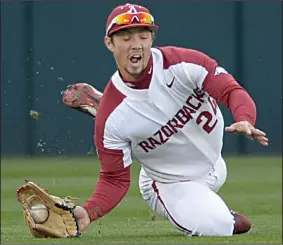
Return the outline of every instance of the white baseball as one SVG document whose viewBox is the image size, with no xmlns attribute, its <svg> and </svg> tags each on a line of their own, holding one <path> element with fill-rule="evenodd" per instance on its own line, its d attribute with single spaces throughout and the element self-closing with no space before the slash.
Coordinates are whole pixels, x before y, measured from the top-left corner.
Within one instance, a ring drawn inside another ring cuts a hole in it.
<svg viewBox="0 0 283 245">
<path fill-rule="evenodd" d="M 33 218 L 35 223 L 40 224 L 44 223 L 47 219 L 49 215 L 48 209 L 47 209 L 45 205 L 41 204 L 37 204 L 37 205 L 31 207 L 31 210 L 30 210 L 32 218 Z"/>
</svg>

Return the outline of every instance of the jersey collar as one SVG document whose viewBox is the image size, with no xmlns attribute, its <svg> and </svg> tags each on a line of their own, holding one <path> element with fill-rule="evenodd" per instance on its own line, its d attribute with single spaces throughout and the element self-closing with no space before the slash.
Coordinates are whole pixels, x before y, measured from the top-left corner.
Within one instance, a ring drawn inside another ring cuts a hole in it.
<svg viewBox="0 0 283 245">
<path fill-rule="evenodd" d="M 139 80 L 131 81 L 130 81 L 123 79 L 119 71 L 119 74 L 125 84 L 129 87 L 135 89 L 148 89 L 149 87 L 152 76 L 153 62 L 153 60 L 152 55 L 151 55 L 148 63 L 143 73 L 142 74 L 138 79 Z"/>
</svg>

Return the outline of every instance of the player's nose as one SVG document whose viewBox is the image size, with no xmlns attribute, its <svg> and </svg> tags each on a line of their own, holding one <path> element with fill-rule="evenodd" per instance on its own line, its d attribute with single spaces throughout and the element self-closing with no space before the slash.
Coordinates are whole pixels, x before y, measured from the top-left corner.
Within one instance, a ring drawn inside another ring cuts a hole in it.
<svg viewBox="0 0 283 245">
<path fill-rule="evenodd" d="M 132 41 L 131 44 L 131 48 L 134 49 L 142 49 L 142 43 L 139 37 L 134 36 L 131 40 Z"/>
</svg>

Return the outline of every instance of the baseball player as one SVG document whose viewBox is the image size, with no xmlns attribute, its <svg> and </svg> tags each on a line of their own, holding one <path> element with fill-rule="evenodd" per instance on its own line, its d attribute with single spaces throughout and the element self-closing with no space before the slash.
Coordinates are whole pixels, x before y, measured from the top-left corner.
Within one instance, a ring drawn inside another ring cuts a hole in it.
<svg viewBox="0 0 283 245">
<path fill-rule="evenodd" d="M 157 47 L 152 46 L 156 32 L 158 28 L 152 15 L 147 8 L 133 4 L 126 4 L 115 8 L 108 17 L 106 26 L 105 45 L 113 55 L 117 65 L 117 71 L 111 76 L 110 80 L 102 94 L 90 85 L 81 83 L 69 86 L 63 95 L 63 101 L 67 105 L 96 117 L 94 138 L 101 167 L 100 176 L 93 193 L 83 205 L 76 208 L 74 212 L 79 222 L 80 231 L 84 231 L 89 225 L 115 208 L 126 194 L 130 185 L 130 169 L 134 158 L 141 164 L 139 184 L 142 197 L 152 210 L 171 222 L 173 226 L 191 236 L 227 236 L 248 232 L 251 227 L 250 221 L 242 214 L 233 212 L 217 193 L 226 180 L 226 165 L 222 155 L 223 131 L 246 135 L 250 139 L 257 141 L 265 147 L 269 143 L 265 133 L 255 127 L 256 119 L 256 106 L 248 94 L 225 69 L 219 66 L 216 61 L 200 51 L 173 46 Z M 224 128 L 224 122 L 218 103 L 225 105 L 231 111 L 235 121 L 232 125 Z"/>
</svg>

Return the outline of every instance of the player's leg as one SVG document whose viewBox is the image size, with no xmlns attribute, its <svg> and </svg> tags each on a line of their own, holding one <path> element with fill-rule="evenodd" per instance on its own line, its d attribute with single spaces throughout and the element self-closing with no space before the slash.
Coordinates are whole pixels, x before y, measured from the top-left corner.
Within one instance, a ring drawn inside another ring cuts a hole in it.
<svg viewBox="0 0 283 245">
<path fill-rule="evenodd" d="M 86 83 L 77 83 L 75 84 L 69 85 L 66 90 L 62 92 L 62 99 L 64 104 L 71 108 L 87 114 L 95 118 L 101 98 L 103 94 L 92 86 Z"/>
<path fill-rule="evenodd" d="M 234 226 L 234 218 L 229 209 L 222 199 L 214 192 L 206 186 L 198 182 L 190 181 L 188 182 L 184 182 L 168 184 L 153 182 L 153 188 L 159 201 L 167 212 L 168 218 L 174 226 L 180 230 L 185 232 L 189 235 L 204 236 L 230 236 L 233 234 Z"/>
<path fill-rule="evenodd" d="M 162 205 L 158 200 L 157 196 L 154 191 L 153 186 L 152 188 L 153 181 L 146 173 L 142 167 L 141 169 L 139 178 L 139 182 L 140 192 L 141 194 L 146 203 L 159 215 L 167 219 L 168 219 L 168 215 L 166 211 Z M 207 175 L 196 181 L 204 185 L 209 187 L 212 191 L 217 192 L 222 186 L 226 180 L 227 174 L 227 170 L 225 161 L 224 161 L 222 157 L 216 164 L 214 168 L 214 170 L 210 171 Z"/>
<path fill-rule="evenodd" d="M 220 223 L 219 230 L 222 222 L 222 224 L 230 220 L 228 226 L 231 226 L 231 216 L 235 221 L 233 233 L 243 233 L 247 232 L 250 228 L 250 222 L 241 214 L 231 212 L 227 213 L 228 208 L 221 198 L 216 194 L 214 193 L 214 195 L 210 193 L 212 195 L 212 199 L 216 199 L 216 201 L 206 199 L 202 202 L 209 204 L 210 203 L 216 203 L 216 212 L 211 206 L 207 207 L 205 212 L 201 212 L 202 214 L 209 215 L 207 210 L 209 210 L 211 214 L 210 222 L 206 222 L 205 225 L 210 225 L 207 223 L 211 223 L 212 227 L 216 227 L 216 223 Z M 189 234 L 191 233 L 185 229 L 180 228 L 182 225 L 178 223 L 166 208 L 160 196 L 158 196 L 154 189 L 152 185 L 154 181 L 148 176 L 142 168 L 140 175 L 139 183 L 140 187 L 140 191 L 143 198 L 146 202 L 156 213 L 169 220 L 173 223 L 175 227 L 186 232 Z M 225 161 L 224 163 L 223 159 L 217 163 L 214 171 L 212 171 L 203 178 L 197 181 L 200 185 L 208 187 L 213 191 L 208 191 L 211 192 L 217 192 L 226 180 L 227 171 Z M 201 210 L 198 205 L 194 205 L 191 201 L 195 197 L 191 197 L 187 191 L 187 187 L 182 187 L 183 183 L 180 187 L 177 182 L 176 184 L 177 188 L 175 193 L 178 194 L 179 190 L 185 189 L 183 191 L 185 195 L 183 196 L 189 196 L 189 198 L 185 198 L 184 202 L 185 210 L 189 207 L 192 209 Z M 219 207 L 222 206 L 221 210 L 225 210 L 226 218 L 221 218 L 221 222 L 216 220 L 224 215 L 219 213 Z M 193 234 L 198 235 L 212 235 L 209 233 L 202 232 L 196 230 Z M 182 209 L 181 205 L 177 205 L 176 207 L 177 211 Z M 174 202 L 169 200 L 169 207 Z M 186 217 L 190 220 L 194 217 Z M 204 194 L 204 199 L 206 196 Z M 178 203 L 181 201 L 179 199 Z"/>
<path fill-rule="evenodd" d="M 153 181 L 145 172 L 142 167 L 140 172 L 139 181 L 140 192 L 144 200 L 153 211 L 159 215 L 166 219 L 168 219 L 168 215 L 167 212 L 158 199 L 157 196 L 154 191 L 153 186 L 152 188 Z"/>
<path fill-rule="evenodd" d="M 234 220 L 227 206 L 220 197 L 206 186 L 200 183 L 194 182 L 184 182 L 169 184 L 165 184 L 153 182 L 142 169 L 141 171 L 139 183 L 140 183 L 140 190 L 144 200 L 156 213 L 169 220 L 178 229 L 190 235 L 209 236 L 229 236 L 233 234 Z"/>
<path fill-rule="evenodd" d="M 225 183 L 227 175 L 227 169 L 226 164 L 223 158 L 219 158 L 213 170 L 203 178 L 196 181 L 207 186 L 213 191 L 217 193 L 223 185 Z M 233 215 L 235 220 L 234 229 L 234 234 L 240 234 L 248 232 L 251 228 L 251 223 L 247 217 L 243 214 L 238 212 L 234 212 L 234 211 L 230 209 L 231 214 Z"/>
</svg>

